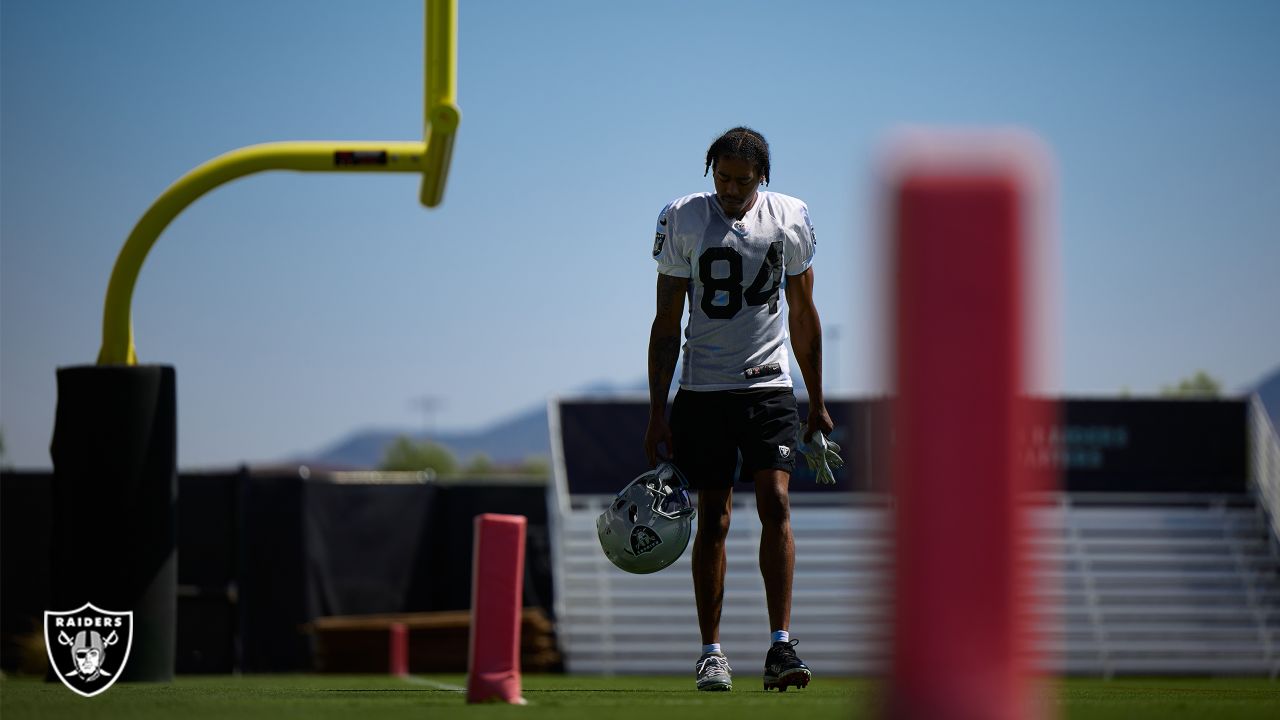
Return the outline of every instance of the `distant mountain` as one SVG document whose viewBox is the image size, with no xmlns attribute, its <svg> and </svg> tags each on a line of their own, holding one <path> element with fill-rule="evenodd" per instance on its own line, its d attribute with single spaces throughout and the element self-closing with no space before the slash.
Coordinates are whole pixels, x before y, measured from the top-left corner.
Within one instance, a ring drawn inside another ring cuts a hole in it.
<svg viewBox="0 0 1280 720">
<path fill-rule="evenodd" d="M 531 457 L 541 457 L 549 460 L 551 455 L 548 419 L 545 405 L 531 408 L 484 428 L 472 431 L 444 431 L 430 434 L 411 429 L 371 429 L 359 430 L 315 453 L 297 459 L 298 463 L 329 467 L 374 468 L 380 463 L 388 446 L 399 436 L 408 436 L 416 440 L 429 440 L 448 448 L 462 464 L 479 454 L 500 465 L 518 464 Z M 647 393 L 647 380 L 624 385 L 602 380 L 566 394 L 570 396 L 606 397 Z"/>
<path fill-rule="evenodd" d="M 546 408 L 534 408 L 489 427 L 470 432 L 443 432 L 428 434 L 420 431 L 387 429 L 361 430 L 300 461 L 323 466 L 362 468 L 374 468 L 380 463 L 388 446 L 399 436 L 408 436 L 416 440 L 430 440 L 447 448 L 463 463 L 478 455 L 484 455 L 497 464 L 516 464 L 530 457 L 550 458 L 550 444 Z"/>
</svg>

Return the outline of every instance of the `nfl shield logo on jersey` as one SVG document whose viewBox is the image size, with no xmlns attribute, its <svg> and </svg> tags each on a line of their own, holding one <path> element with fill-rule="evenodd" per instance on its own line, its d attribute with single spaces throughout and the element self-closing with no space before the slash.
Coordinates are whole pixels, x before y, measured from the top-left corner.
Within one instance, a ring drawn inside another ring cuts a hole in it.
<svg viewBox="0 0 1280 720">
<path fill-rule="evenodd" d="M 105 691 L 115 683 L 127 663 L 131 647 L 133 627 L 133 613 L 106 611 L 88 603 L 73 611 L 46 611 L 44 621 L 44 638 L 52 668 L 64 685 L 81 696 L 92 697 Z"/>
</svg>

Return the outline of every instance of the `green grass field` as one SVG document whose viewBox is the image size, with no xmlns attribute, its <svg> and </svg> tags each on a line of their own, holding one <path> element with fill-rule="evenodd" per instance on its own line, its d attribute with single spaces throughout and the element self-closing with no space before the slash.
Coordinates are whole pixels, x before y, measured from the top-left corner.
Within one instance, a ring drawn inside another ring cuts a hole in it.
<svg viewBox="0 0 1280 720">
<path fill-rule="evenodd" d="M 762 693 L 755 677 L 740 676 L 731 693 L 697 693 L 689 677 L 605 677 L 534 675 L 523 678 L 528 706 L 466 705 L 459 689 L 465 682 L 464 676 L 417 676 L 407 679 L 377 676 L 257 675 L 253 676 L 181 677 L 171 685 L 119 684 L 98 697 L 85 699 L 57 684 L 29 678 L 8 678 L 0 681 L 0 715 L 6 720 L 29 718 L 122 718 L 194 720 L 215 718 L 336 720 L 343 717 L 388 720 L 395 718 L 519 718 L 523 719 L 670 720 L 717 717 L 745 720 L 874 718 L 877 713 L 877 685 L 866 679 L 817 679 L 809 688 L 782 693 Z M 1061 718 L 1088 720 L 1193 718 L 1199 720 L 1280 718 L 1280 683 L 1259 679 L 1165 679 L 1069 680 L 1056 683 L 1049 701 Z"/>
</svg>

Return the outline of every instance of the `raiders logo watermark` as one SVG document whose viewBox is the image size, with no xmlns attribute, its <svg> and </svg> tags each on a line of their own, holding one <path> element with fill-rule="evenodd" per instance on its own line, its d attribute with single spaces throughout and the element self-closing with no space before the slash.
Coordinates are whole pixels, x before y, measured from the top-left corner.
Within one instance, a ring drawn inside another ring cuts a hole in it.
<svg viewBox="0 0 1280 720">
<path fill-rule="evenodd" d="M 72 611 L 45 611 L 44 616 L 44 638 L 52 668 L 64 685 L 84 697 L 92 697 L 108 690 L 119 677 L 128 660 L 131 648 L 133 631 L 133 613 L 103 610 L 87 602 L 84 606 Z"/>
</svg>

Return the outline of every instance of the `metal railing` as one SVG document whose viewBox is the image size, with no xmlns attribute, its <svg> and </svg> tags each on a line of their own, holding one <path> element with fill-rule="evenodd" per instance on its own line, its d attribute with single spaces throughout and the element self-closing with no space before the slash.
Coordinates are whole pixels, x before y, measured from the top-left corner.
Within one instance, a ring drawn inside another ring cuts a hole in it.
<svg viewBox="0 0 1280 720">
<path fill-rule="evenodd" d="M 1251 491 L 1256 494 L 1259 506 L 1267 515 L 1272 533 L 1272 549 L 1280 548 L 1280 439 L 1267 411 L 1257 394 L 1250 397 L 1249 408 L 1249 483 Z"/>
</svg>

